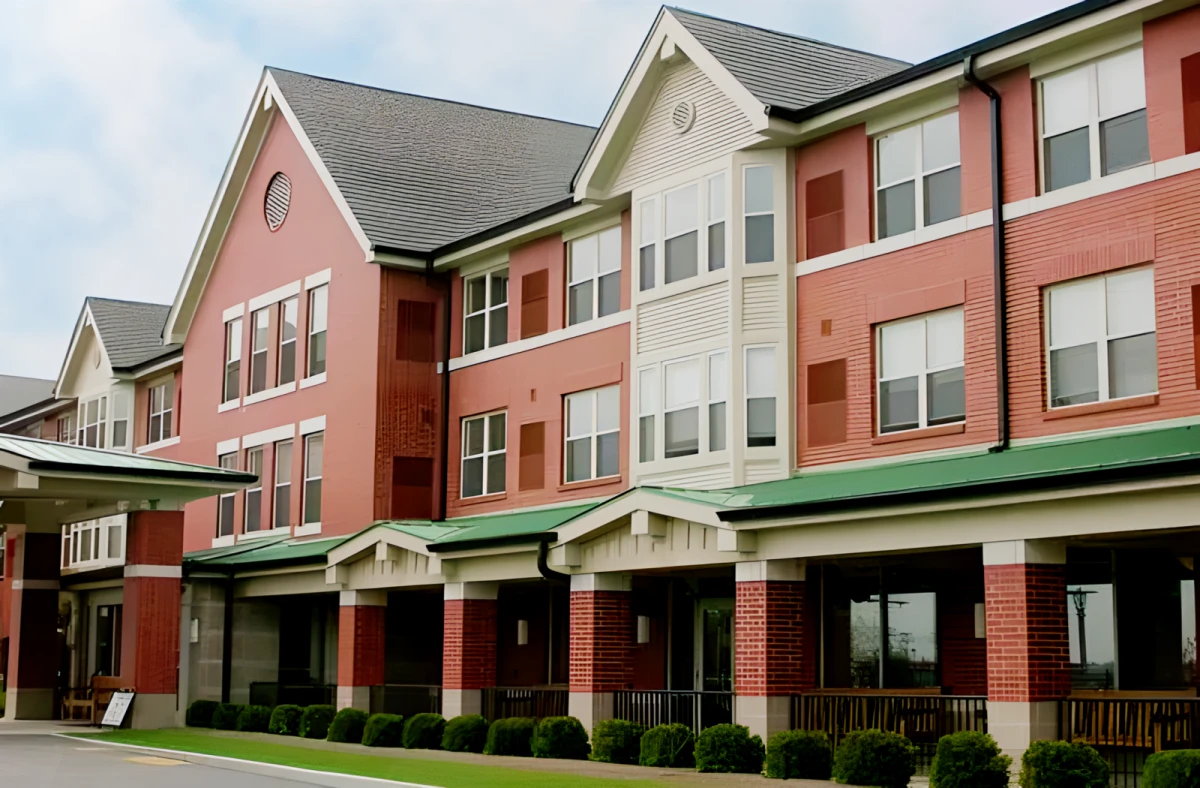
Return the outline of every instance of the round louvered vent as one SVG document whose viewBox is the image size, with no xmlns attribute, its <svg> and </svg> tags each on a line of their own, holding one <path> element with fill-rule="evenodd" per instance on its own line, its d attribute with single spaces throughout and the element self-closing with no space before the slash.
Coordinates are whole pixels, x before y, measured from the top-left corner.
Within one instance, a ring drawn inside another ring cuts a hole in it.
<svg viewBox="0 0 1200 788">
<path fill-rule="evenodd" d="M 277 230 L 285 220 L 290 205 L 291 183 L 287 176 L 281 172 L 277 172 L 270 181 L 267 188 L 265 198 L 265 217 L 271 231 Z"/>
<path fill-rule="evenodd" d="M 687 132 L 692 126 L 695 120 L 695 107 L 693 103 L 686 101 L 682 101 L 675 105 L 672 112 L 672 124 L 680 134 Z"/>
</svg>

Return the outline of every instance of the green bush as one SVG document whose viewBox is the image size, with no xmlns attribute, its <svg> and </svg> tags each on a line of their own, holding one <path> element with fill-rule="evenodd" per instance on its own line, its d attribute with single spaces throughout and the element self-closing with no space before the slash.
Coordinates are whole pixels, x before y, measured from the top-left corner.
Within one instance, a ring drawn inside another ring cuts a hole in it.
<svg viewBox="0 0 1200 788">
<path fill-rule="evenodd" d="M 641 739 L 647 729 L 639 723 L 622 720 L 602 720 L 595 725 L 591 738 L 592 746 L 589 758 L 594 761 L 624 764 L 637 764 Z"/>
<path fill-rule="evenodd" d="M 241 712 L 244 707 L 240 704 L 224 703 L 220 703 L 212 714 L 212 728 L 220 730 L 234 730 Z"/>
<path fill-rule="evenodd" d="M 852 732 L 845 737 L 838 747 L 834 757 L 832 775 L 834 781 L 847 784 L 877 786 L 881 788 L 906 788 L 915 771 L 915 761 L 916 749 L 908 739 L 900 734 L 872 729 Z"/>
<path fill-rule="evenodd" d="M 313 739 L 325 739 L 328 734 L 329 727 L 335 715 L 335 708 L 331 705 L 313 705 L 305 708 L 302 714 L 299 729 L 299 737 Z"/>
<path fill-rule="evenodd" d="M 422 713 L 410 717 L 404 725 L 403 738 L 403 747 L 410 749 L 422 749 L 433 750 L 440 749 L 446 722 L 442 715 L 435 713 Z"/>
<path fill-rule="evenodd" d="M 297 705 L 286 704 L 275 707 L 272 713 L 268 727 L 268 733 L 287 736 L 298 736 L 300 731 L 300 724 L 304 709 Z"/>
<path fill-rule="evenodd" d="M 488 736 L 488 722 L 480 715 L 462 715 L 447 721 L 442 740 L 442 749 L 447 751 L 479 753 L 483 752 Z"/>
<path fill-rule="evenodd" d="M 747 727 L 733 724 L 718 724 L 702 731 L 696 741 L 695 748 L 695 759 L 696 769 L 701 772 L 761 774 L 763 767 L 764 749 L 760 736 L 751 736 Z"/>
<path fill-rule="evenodd" d="M 766 757 L 766 776 L 771 778 L 828 780 L 831 774 L 832 758 L 832 748 L 827 734 L 822 731 L 811 731 L 796 730 L 778 732 L 769 738 Z"/>
<path fill-rule="evenodd" d="M 1142 788 L 1200 788 L 1200 750 L 1177 750 L 1157 753 L 1150 756 L 1145 762 Z"/>
<path fill-rule="evenodd" d="M 236 721 L 235 730 L 245 732 L 267 732 L 272 714 L 271 708 L 264 705 L 248 705 L 243 707 Z"/>
<path fill-rule="evenodd" d="M 684 768 L 693 768 L 695 764 L 694 756 L 695 738 L 691 728 L 680 723 L 669 723 L 650 728 L 643 736 L 640 743 L 639 764 L 644 766 Z"/>
<path fill-rule="evenodd" d="M 586 730 L 578 719 L 571 716 L 545 717 L 537 723 L 531 741 L 531 752 L 534 757 L 541 758 L 580 760 L 586 759 L 591 751 Z"/>
<path fill-rule="evenodd" d="M 1009 771 L 1013 761 L 1009 756 L 1002 755 L 993 738 L 986 734 L 974 731 L 963 731 L 942 737 L 938 743 L 930 775 L 930 788 L 1006 788 L 1010 780 Z"/>
<path fill-rule="evenodd" d="M 1109 788 L 1109 769 L 1107 764 L 1095 749 L 1081 742 L 1073 743 L 1058 741 L 1038 741 L 1031 744 L 1022 757 L 1022 766 L 1019 778 L 1020 788 Z"/>
<path fill-rule="evenodd" d="M 186 725 L 189 727 L 197 727 L 208 728 L 212 727 L 212 722 L 215 711 L 220 704 L 218 702 L 209 700 L 198 700 L 191 703 L 188 708 L 186 714 Z"/>
<path fill-rule="evenodd" d="M 534 718 L 507 718 L 494 721 L 489 728 L 483 754 L 525 757 L 531 757 L 531 743 L 536 722 Z"/>
<path fill-rule="evenodd" d="M 379 713 L 370 716 L 366 723 L 361 740 L 362 744 L 369 747 L 382 747 L 397 748 L 403 746 L 403 739 L 404 717 L 399 715 Z"/>
<path fill-rule="evenodd" d="M 369 715 L 364 711 L 351 707 L 347 707 L 338 711 L 329 726 L 326 739 L 331 742 L 348 743 L 358 744 L 362 742 L 366 723 Z"/>
</svg>

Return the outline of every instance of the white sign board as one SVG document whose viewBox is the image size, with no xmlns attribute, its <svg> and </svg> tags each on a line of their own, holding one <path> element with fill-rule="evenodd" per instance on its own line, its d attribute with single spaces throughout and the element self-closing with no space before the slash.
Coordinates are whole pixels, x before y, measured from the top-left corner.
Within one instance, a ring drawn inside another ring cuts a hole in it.
<svg viewBox="0 0 1200 788">
<path fill-rule="evenodd" d="M 120 728 L 135 696 L 134 692 L 119 691 L 113 693 L 105 714 L 101 723 L 104 727 Z"/>
</svg>

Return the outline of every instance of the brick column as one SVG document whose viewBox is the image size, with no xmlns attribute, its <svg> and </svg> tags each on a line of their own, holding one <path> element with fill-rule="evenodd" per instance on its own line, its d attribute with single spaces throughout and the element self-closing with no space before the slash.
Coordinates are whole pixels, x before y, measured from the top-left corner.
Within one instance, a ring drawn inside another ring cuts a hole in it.
<svg viewBox="0 0 1200 788">
<path fill-rule="evenodd" d="M 340 606 L 338 628 L 338 668 L 337 709 L 351 707 L 370 712 L 370 688 L 384 684 L 387 595 L 385 591 L 342 591 L 340 595 Z"/>
<path fill-rule="evenodd" d="M 988 714 L 989 730 L 1002 750 L 1018 759 L 1031 742 L 1057 737 L 1057 702 L 1070 691 L 1068 615 L 1066 593 L 1065 547 L 1060 544 L 1026 541 L 983 544 L 987 634 Z"/>
<path fill-rule="evenodd" d="M 132 728 L 176 727 L 181 716 L 177 711 L 178 674 L 180 646 L 181 587 L 184 513 L 180 511 L 137 511 L 127 516 L 122 619 L 121 678 L 138 693 L 129 713 Z"/>
<path fill-rule="evenodd" d="M 633 653 L 635 637 L 631 605 L 631 576 L 607 573 L 572 576 L 570 597 L 569 714 L 578 718 L 590 734 L 595 722 L 613 717 L 613 691 L 631 688 L 633 677 Z"/>
<path fill-rule="evenodd" d="M 806 600 L 805 563 L 797 560 L 744 561 L 736 565 L 735 644 L 735 660 L 736 720 L 766 740 L 773 732 L 789 729 L 789 701 L 792 694 L 815 687 L 815 643 L 809 643 L 806 637 L 805 612 Z"/>
<path fill-rule="evenodd" d="M 494 583 L 446 583 L 444 589 L 443 681 L 442 714 L 448 719 L 458 715 L 482 713 L 482 689 L 495 687 L 497 656 L 497 603 L 498 585 Z"/>
<path fill-rule="evenodd" d="M 50 533 L 29 531 L 26 526 L 10 525 L 7 533 L 11 589 L 9 602 L 7 687 L 5 719 L 48 720 L 54 718 L 54 699 L 59 653 L 57 622 L 61 536 L 57 527 Z"/>
</svg>

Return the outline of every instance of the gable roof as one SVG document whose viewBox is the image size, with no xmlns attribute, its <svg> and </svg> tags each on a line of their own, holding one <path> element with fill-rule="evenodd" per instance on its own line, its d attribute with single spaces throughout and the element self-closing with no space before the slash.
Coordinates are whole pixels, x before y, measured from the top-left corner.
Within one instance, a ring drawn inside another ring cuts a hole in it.
<svg viewBox="0 0 1200 788">
<path fill-rule="evenodd" d="M 53 399 L 54 393 L 55 381 L 44 379 L 7 375 L 0 375 L 0 416 L 6 416 Z"/>
<path fill-rule="evenodd" d="M 86 308 L 90 311 L 97 333 L 114 370 L 130 369 L 174 352 L 180 349 L 179 345 L 164 345 L 162 335 L 167 316 L 171 307 L 166 305 L 88 297 L 86 301 Z"/>
</svg>

